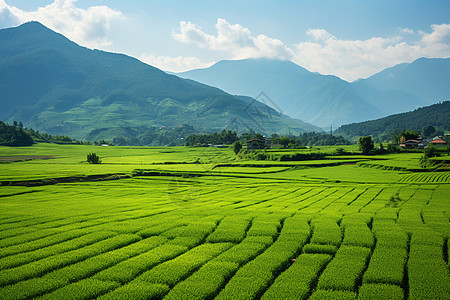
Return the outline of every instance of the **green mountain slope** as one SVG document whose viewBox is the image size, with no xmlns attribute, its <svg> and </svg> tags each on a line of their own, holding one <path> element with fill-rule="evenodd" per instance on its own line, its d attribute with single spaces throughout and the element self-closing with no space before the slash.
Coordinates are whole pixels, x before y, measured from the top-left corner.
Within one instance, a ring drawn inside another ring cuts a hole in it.
<svg viewBox="0 0 450 300">
<path fill-rule="evenodd" d="M 256 97 L 260 92 L 264 92 L 273 100 L 265 103 L 275 108 L 279 107 L 285 114 L 324 127 L 332 125 L 336 127 L 340 125 L 374 119 L 400 112 L 409 111 L 420 107 L 447 100 L 450 96 L 450 86 L 447 82 L 450 77 L 450 59 L 429 59 L 421 58 L 409 64 L 401 64 L 385 70 L 366 79 L 350 83 L 333 76 L 327 76 L 311 72 L 289 61 L 284 61 L 268 59 L 250 59 L 231 61 L 222 61 L 208 68 L 189 71 L 178 74 L 182 77 L 193 79 L 204 83 L 216 86 L 232 94 L 241 94 Z"/>
<path fill-rule="evenodd" d="M 430 125 L 442 130 L 450 130 L 450 101 L 444 101 L 444 102 L 425 107 L 409 112 L 392 115 L 387 117 L 375 120 L 345 125 L 342 126 L 334 133 L 342 135 L 348 138 L 371 135 L 375 137 L 388 137 L 397 131 L 402 130 L 415 130 L 419 132 L 426 126 Z"/>
<path fill-rule="evenodd" d="M 23 121 L 24 125 L 53 134 L 64 134 L 80 139 L 85 138 L 93 130 L 100 128 L 126 127 L 143 128 L 166 126 L 171 127 L 181 124 L 188 124 L 200 129 L 221 129 L 233 126 L 243 130 L 264 128 L 264 133 L 286 132 L 290 129 L 300 132 L 309 131 L 319 131 L 317 127 L 298 120 L 291 119 L 260 103 L 245 101 L 215 88 L 168 74 L 128 56 L 87 49 L 76 44 L 36 22 L 30 22 L 14 28 L 0 30 L 0 119 L 10 122 L 14 120 Z M 254 122 L 253 114 L 261 115 L 264 125 Z"/>
<path fill-rule="evenodd" d="M 365 101 L 360 95 L 352 90 L 351 84 L 334 76 L 326 76 L 311 72 L 289 61 L 261 58 L 259 59 L 249 59 L 230 61 L 221 61 L 208 68 L 189 71 L 178 74 L 179 76 L 199 81 L 203 83 L 216 86 L 232 94 L 239 94 L 256 97 L 263 91 L 271 100 L 261 99 L 267 104 L 294 118 L 299 118 L 308 122 L 324 127 L 332 125 L 336 126 L 350 122 L 361 121 L 382 116 L 383 112 L 378 108 Z"/>
</svg>

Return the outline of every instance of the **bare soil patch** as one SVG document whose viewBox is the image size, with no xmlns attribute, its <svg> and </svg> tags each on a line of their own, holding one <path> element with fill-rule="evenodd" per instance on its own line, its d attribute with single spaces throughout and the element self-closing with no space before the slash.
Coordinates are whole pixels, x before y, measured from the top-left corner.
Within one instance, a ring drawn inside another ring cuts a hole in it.
<svg viewBox="0 0 450 300">
<path fill-rule="evenodd" d="M 31 155 L 18 155 L 16 156 L 0 156 L 0 162 L 11 162 L 26 161 L 40 159 L 52 159 L 56 158 L 53 156 L 49 156 Z"/>
</svg>

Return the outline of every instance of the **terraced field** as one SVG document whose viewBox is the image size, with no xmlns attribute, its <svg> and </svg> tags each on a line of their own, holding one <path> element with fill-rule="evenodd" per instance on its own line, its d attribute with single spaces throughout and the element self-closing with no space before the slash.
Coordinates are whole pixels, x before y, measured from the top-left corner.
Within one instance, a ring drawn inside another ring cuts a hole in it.
<svg viewBox="0 0 450 300">
<path fill-rule="evenodd" d="M 192 176 L 166 175 L 141 176 L 111 181 L 61 183 L 34 187 L 14 186 L 0 186 L 0 299 L 339 299 L 450 299 L 450 276 L 448 260 L 450 253 L 450 185 L 448 181 L 408 180 L 411 176 L 421 175 L 438 176 L 447 172 L 415 174 L 346 165 L 316 168 L 292 167 L 262 167 L 259 173 L 252 164 L 251 168 L 226 166 L 220 173 L 215 167 L 186 163 L 176 168 L 172 163 L 167 171 L 193 171 Z M 121 148 L 110 148 L 109 164 L 95 166 L 98 173 L 110 173 L 115 165 L 122 171 L 128 166 L 130 172 L 143 161 L 153 168 L 152 155 L 157 157 L 153 163 L 161 163 L 164 159 L 187 162 L 184 152 L 161 154 L 162 149 L 150 150 L 146 157 L 140 149 L 129 152 L 137 156 L 124 157 Z M 28 163 L 34 165 L 33 174 L 23 174 L 22 180 L 39 178 L 39 166 L 43 177 L 49 178 L 48 170 L 59 167 L 61 173 L 66 165 L 82 174 L 89 166 L 81 162 L 82 147 L 78 156 L 69 157 L 63 150 L 59 159 L 7 163 L 8 169 L 25 170 Z M 36 148 L 39 155 L 55 155 L 50 150 Z M 115 151 L 121 152 L 122 162 L 113 164 Z M 230 157 L 224 148 L 211 157 Z M 0 171 L 0 178 L 8 179 L 7 171 Z M 189 149 L 192 158 L 196 158 L 195 150 Z"/>
</svg>

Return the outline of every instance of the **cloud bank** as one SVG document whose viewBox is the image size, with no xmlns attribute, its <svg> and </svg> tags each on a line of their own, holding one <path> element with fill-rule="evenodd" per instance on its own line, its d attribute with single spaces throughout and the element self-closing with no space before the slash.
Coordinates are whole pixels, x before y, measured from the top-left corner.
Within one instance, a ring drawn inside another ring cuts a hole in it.
<svg viewBox="0 0 450 300">
<path fill-rule="evenodd" d="M 112 22 L 116 20 L 124 17 L 122 13 L 105 6 L 92 6 L 87 9 L 81 9 L 75 5 L 76 0 L 56 0 L 47 6 L 41 7 L 34 11 L 25 11 L 7 4 L 4 0 L 0 0 L 0 27 L 7 27 L 16 26 L 29 21 L 38 21 L 55 31 L 59 32 L 75 42 L 91 48 L 100 48 L 108 46 L 112 43 L 109 37 L 109 33 Z"/>
<path fill-rule="evenodd" d="M 399 28 L 399 35 L 391 37 L 375 37 L 364 40 L 347 40 L 341 39 L 324 29 L 308 29 L 306 33 L 309 40 L 289 46 L 285 44 L 280 40 L 263 35 L 252 35 L 249 29 L 239 24 L 230 24 L 225 20 L 219 18 L 215 26 L 217 32 L 213 35 L 205 33 L 199 26 L 190 22 L 182 21 L 178 29 L 172 32 L 172 38 L 183 43 L 192 44 L 217 52 L 222 52 L 232 59 L 238 59 L 264 57 L 290 60 L 310 70 L 324 74 L 335 75 L 349 81 L 367 77 L 388 67 L 404 62 L 410 62 L 421 57 L 450 57 L 450 24 L 431 25 L 431 32 L 415 32 L 408 28 Z M 413 42 L 406 42 L 406 34 L 410 41 L 412 35 L 414 39 Z"/>
</svg>

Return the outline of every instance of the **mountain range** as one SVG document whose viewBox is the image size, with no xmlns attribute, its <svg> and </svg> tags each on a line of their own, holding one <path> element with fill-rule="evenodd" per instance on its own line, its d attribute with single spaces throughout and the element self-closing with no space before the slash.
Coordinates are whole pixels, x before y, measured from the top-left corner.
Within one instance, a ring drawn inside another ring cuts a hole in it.
<svg viewBox="0 0 450 300">
<path fill-rule="evenodd" d="M 254 130 L 265 134 L 293 132 L 320 131 L 320 128 L 296 119 L 291 118 L 250 97 L 233 96 L 217 88 L 168 74 L 129 56 L 84 48 L 37 22 L 30 22 L 17 27 L 0 30 L 0 120 L 11 122 L 15 120 L 23 122 L 25 126 L 44 131 L 51 134 L 63 134 L 79 139 L 86 138 L 91 133 L 103 128 L 116 128 L 115 134 L 119 135 L 122 128 L 146 129 L 164 126 L 173 127 L 182 124 L 188 124 L 202 130 L 214 130 L 231 129 L 242 131 Z"/>
<path fill-rule="evenodd" d="M 421 58 L 411 63 L 404 63 L 384 70 L 368 78 L 350 82 L 345 81 L 335 76 L 326 75 L 310 72 L 290 61 L 261 58 L 259 59 L 229 60 L 221 61 L 208 68 L 193 70 L 177 74 L 181 77 L 188 78 L 210 85 L 216 86 L 232 94 L 246 95 L 256 97 L 276 110 L 292 117 L 301 119 L 324 128 L 331 126 L 337 127 L 345 124 L 375 119 L 389 115 L 412 110 L 417 108 L 450 99 L 450 85 L 447 80 L 450 76 L 450 59 L 433 59 Z M 257 95 L 264 95 L 261 100 Z"/>
</svg>

